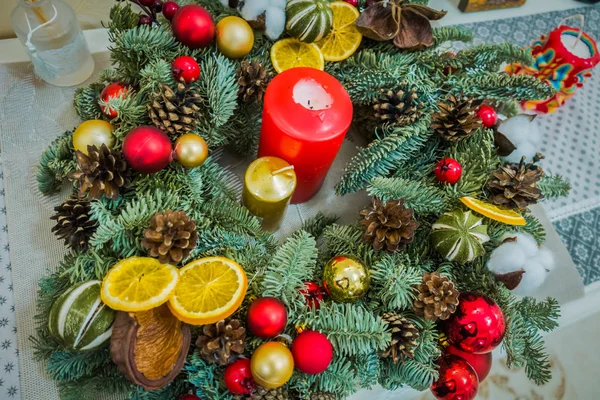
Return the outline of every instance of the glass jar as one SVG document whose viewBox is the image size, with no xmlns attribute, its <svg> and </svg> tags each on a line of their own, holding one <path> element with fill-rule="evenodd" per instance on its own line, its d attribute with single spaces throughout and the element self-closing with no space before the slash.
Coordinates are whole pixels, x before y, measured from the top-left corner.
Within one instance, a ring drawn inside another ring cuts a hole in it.
<svg viewBox="0 0 600 400">
<path fill-rule="evenodd" d="M 18 37 L 23 44 L 34 66 L 35 74 L 47 82 L 57 86 L 72 86 L 81 83 L 92 75 L 94 68 L 94 62 L 84 37 L 81 31 L 74 11 L 64 0 L 17 0 L 17 6 L 10 15 L 13 28 Z"/>
</svg>

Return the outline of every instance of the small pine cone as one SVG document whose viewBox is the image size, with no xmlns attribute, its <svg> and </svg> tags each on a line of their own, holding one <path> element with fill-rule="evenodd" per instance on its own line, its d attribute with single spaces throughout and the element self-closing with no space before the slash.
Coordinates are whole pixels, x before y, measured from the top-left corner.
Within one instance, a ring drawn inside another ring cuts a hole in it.
<svg viewBox="0 0 600 400">
<path fill-rule="evenodd" d="M 515 163 L 509 163 L 502 166 L 492 173 L 487 185 L 491 195 L 489 199 L 494 203 L 512 209 L 525 209 L 528 205 L 537 203 L 543 196 L 542 192 L 537 186 L 538 181 L 544 176 L 544 171 L 538 166 L 534 164 L 544 157 L 538 153 L 534 158 L 532 162 L 525 163 L 525 157 L 522 158 L 519 164 Z"/>
<path fill-rule="evenodd" d="M 287 400 L 292 398 L 287 390 L 282 387 L 274 389 L 270 389 L 259 386 L 257 386 L 255 390 L 252 394 L 248 395 L 237 395 L 233 396 L 233 400 Z"/>
<path fill-rule="evenodd" d="M 171 135 L 187 133 L 196 129 L 200 119 L 200 107 L 204 101 L 195 86 L 179 81 L 174 90 L 163 83 L 155 93 L 154 92 L 152 101 L 148 107 L 148 113 L 154 125 L 166 133 Z"/>
<path fill-rule="evenodd" d="M 272 73 L 267 70 L 262 64 L 257 61 L 242 61 L 237 72 L 237 80 L 239 87 L 238 95 L 242 98 L 243 102 L 248 103 L 256 102 L 257 103 L 261 102 L 264 96 L 266 89 L 272 78 Z"/>
<path fill-rule="evenodd" d="M 310 396 L 310 400 L 337 400 L 337 396 L 333 393 L 329 392 L 312 392 Z"/>
<path fill-rule="evenodd" d="M 476 129 L 482 126 L 481 121 L 476 114 L 476 107 L 473 106 L 473 99 L 462 99 L 451 94 L 447 100 L 438 103 L 439 112 L 432 114 L 432 120 L 431 127 L 446 140 L 451 142 L 458 141 L 473 135 Z"/>
<path fill-rule="evenodd" d="M 202 332 L 196 341 L 196 345 L 200 350 L 202 356 L 206 361 L 220 365 L 227 365 L 234 357 L 242 354 L 245 349 L 245 343 L 246 331 L 239 320 L 235 319 L 225 319 L 213 324 L 202 326 Z"/>
<path fill-rule="evenodd" d="M 151 257 L 158 258 L 161 263 L 178 264 L 189 255 L 192 249 L 196 246 L 197 240 L 196 223 L 187 216 L 184 211 L 175 211 L 169 210 L 163 213 L 157 212 L 152 218 L 150 222 L 150 227 L 143 232 L 143 238 L 142 243 L 143 247 L 147 249 Z"/>
<path fill-rule="evenodd" d="M 454 283 L 445 276 L 440 275 L 438 272 L 426 272 L 423 276 L 423 282 L 417 286 L 418 293 L 413 305 L 417 315 L 421 316 L 428 320 L 435 321 L 438 319 L 445 320 L 449 318 L 451 314 L 455 312 L 456 308 L 459 303 L 459 293 L 456 289 Z"/>
<path fill-rule="evenodd" d="M 403 199 L 390 201 L 383 203 L 379 198 L 374 197 L 371 206 L 361 211 L 360 214 L 363 218 L 360 223 L 365 229 L 363 236 L 364 242 L 371 242 L 376 250 L 380 250 L 384 248 L 391 252 L 403 250 L 413 239 L 416 231 L 419 226 L 414 216 L 413 209 L 405 207 Z"/>
<path fill-rule="evenodd" d="M 66 246 L 76 250 L 86 250 L 88 246 L 88 241 L 95 231 L 97 226 L 97 222 L 90 219 L 90 202 L 75 198 L 71 198 L 54 208 L 56 214 L 50 218 L 56 221 L 56 225 L 52 228 L 52 232 L 60 239 L 64 240 Z"/>
<path fill-rule="evenodd" d="M 392 336 L 390 346 L 380 355 L 383 357 L 392 357 L 394 363 L 397 364 L 402 356 L 410 358 L 414 357 L 414 351 L 418 343 L 417 342 L 419 335 L 416 325 L 404 317 L 395 313 L 384 313 L 382 318 L 387 324 Z"/>
<path fill-rule="evenodd" d="M 423 111 L 424 103 L 418 100 L 418 95 L 415 87 L 411 89 L 400 89 L 398 92 L 381 90 L 381 95 L 374 100 L 374 105 L 375 117 L 384 122 L 391 122 L 398 126 L 405 126 L 411 124 L 423 115 Z M 402 87 L 406 88 L 407 82 L 402 82 Z"/>
<path fill-rule="evenodd" d="M 79 197 L 85 197 L 85 193 L 89 190 L 88 194 L 89 198 L 96 199 L 100 198 L 103 194 L 107 197 L 114 200 L 118 198 L 121 188 L 125 188 L 129 185 L 131 172 L 127 164 L 120 151 L 109 149 L 104 143 L 100 148 L 93 146 L 88 146 L 88 153 L 87 155 L 80 151 L 75 151 L 78 166 L 78 170 L 70 174 L 70 178 L 78 181 L 79 187 Z"/>
</svg>

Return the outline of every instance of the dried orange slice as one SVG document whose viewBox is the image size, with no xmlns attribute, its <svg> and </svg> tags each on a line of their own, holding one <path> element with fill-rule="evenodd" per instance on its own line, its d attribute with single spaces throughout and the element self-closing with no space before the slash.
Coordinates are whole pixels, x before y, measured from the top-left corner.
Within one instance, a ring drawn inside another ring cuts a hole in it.
<svg viewBox="0 0 600 400">
<path fill-rule="evenodd" d="M 522 215 L 515 211 L 494 205 L 490 203 L 468 196 L 460 199 L 462 203 L 472 210 L 490 219 L 510 225 L 522 226 L 526 225 L 526 220 Z"/>
<path fill-rule="evenodd" d="M 248 283 L 246 275 L 242 267 L 234 261 L 223 257 L 208 257 L 190 262 L 179 271 L 180 280 L 168 304 L 173 314 L 182 321 L 194 325 L 212 324 L 233 314 L 240 306 L 246 293 Z"/>
<path fill-rule="evenodd" d="M 330 3 L 333 13 L 333 23 L 331 31 L 327 36 L 316 43 L 322 51 L 325 61 L 341 61 L 350 57 L 359 47 L 362 39 L 362 35 L 358 30 L 355 24 L 355 20 L 359 17 L 360 13 L 354 6 L 344 1 L 338 1 Z"/>
<path fill-rule="evenodd" d="M 295 67 L 310 67 L 324 71 L 324 60 L 322 52 L 315 43 L 304 43 L 295 38 L 281 39 L 272 45 L 270 54 L 272 63 L 275 70 L 279 73 Z"/>
<path fill-rule="evenodd" d="M 156 259 L 147 257 L 130 257 L 120 261 L 113 266 L 103 280 L 101 290 L 101 300 L 109 307 L 115 310 L 131 312 L 146 311 L 164 304 L 173 294 L 179 278 L 178 270 L 174 265 L 162 264 Z"/>
</svg>

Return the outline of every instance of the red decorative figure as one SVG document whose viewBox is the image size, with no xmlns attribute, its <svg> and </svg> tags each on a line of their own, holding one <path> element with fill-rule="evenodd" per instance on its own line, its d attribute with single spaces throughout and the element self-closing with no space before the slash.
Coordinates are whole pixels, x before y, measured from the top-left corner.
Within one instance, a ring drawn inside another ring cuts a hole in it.
<svg viewBox="0 0 600 400">
<path fill-rule="evenodd" d="M 158 172 L 166 167 L 172 160 L 172 154 L 173 150 L 171 142 L 168 136 L 158 128 L 151 126 L 140 126 L 130 131 L 125 137 L 122 147 L 124 157 L 130 166 L 137 172 L 147 174 Z"/>
<path fill-rule="evenodd" d="M 167 1 L 163 3 L 162 7 L 162 11 L 163 15 L 167 20 L 171 21 L 179 8 L 179 6 L 176 2 L 172 1 Z"/>
<path fill-rule="evenodd" d="M 462 166 L 458 161 L 451 158 L 444 158 L 437 163 L 434 169 L 434 173 L 438 181 L 445 183 L 454 184 L 459 181 L 462 174 Z"/>
<path fill-rule="evenodd" d="M 252 376 L 251 369 L 251 361 L 248 359 L 239 359 L 226 367 L 224 374 L 225 385 L 230 392 L 240 395 L 252 393 L 256 388 L 256 384 Z"/>
<path fill-rule="evenodd" d="M 123 98 L 127 93 L 130 89 L 129 84 L 122 82 L 117 82 L 110 84 L 103 89 L 100 95 L 100 99 L 104 102 L 107 102 L 112 99 L 117 98 Z M 101 110 L 108 118 L 112 119 L 117 117 L 118 113 L 116 110 L 108 106 L 101 105 Z"/>
<path fill-rule="evenodd" d="M 191 49 L 197 49 L 207 47 L 212 41 L 215 34 L 215 25 L 212 17 L 208 11 L 199 5 L 193 4 L 188 4 L 178 9 L 172 20 L 172 27 L 175 38 L 180 42 Z"/>
<path fill-rule="evenodd" d="M 470 364 L 477 374 L 479 382 L 480 383 L 486 378 L 490 371 L 492 366 L 492 351 L 484 354 L 479 354 L 469 353 L 461 350 L 454 346 L 450 346 L 446 349 L 446 353 L 450 354 L 455 355 L 462 358 Z"/>
<path fill-rule="evenodd" d="M 255 300 L 250 306 L 247 313 L 247 325 L 249 330 L 256 336 L 263 338 L 269 338 L 277 336 L 284 330 L 287 323 L 287 312 L 284 304 L 279 300 L 273 297 L 263 297 Z"/>
<path fill-rule="evenodd" d="M 309 374 L 318 374 L 326 370 L 331 362 L 333 355 L 333 348 L 330 342 L 325 335 L 319 332 L 307 330 L 299 334 L 293 342 L 291 347 L 291 351 L 294 358 L 294 364 L 296 368 L 302 372 Z"/>
<path fill-rule="evenodd" d="M 172 64 L 172 70 L 173 76 L 177 81 L 183 78 L 186 83 L 190 83 L 196 81 L 200 76 L 200 67 L 194 58 L 187 56 L 180 56 L 175 59 Z"/>
<path fill-rule="evenodd" d="M 493 300 L 486 296 L 475 293 L 467 292 L 461 294 L 459 298 L 460 302 L 455 313 L 450 318 L 446 323 L 448 340 L 454 345 L 462 350 L 472 353 L 481 354 L 490 352 L 502 342 L 505 332 L 505 320 L 500 308 Z"/>
<path fill-rule="evenodd" d="M 440 400 L 473 400 L 477 393 L 479 383 L 476 372 L 466 361 L 459 357 L 452 355 L 448 355 L 438 359 L 439 371 L 439 377 L 437 381 L 433 383 L 430 389 L 433 395 Z"/>
<path fill-rule="evenodd" d="M 481 105 L 477 111 L 477 115 L 481 120 L 484 127 L 488 128 L 492 128 L 496 124 L 498 117 L 496 112 L 492 106 L 486 105 Z"/>
<path fill-rule="evenodd" d="M 311 308 L 319 309 L 321 301 L 323 301 L 323 291 L 321 287 L 315 282 L 310 281 L 304 283 L 304 288 L 299 291 L 304 297 L 307 305 Z"/>
</svg>

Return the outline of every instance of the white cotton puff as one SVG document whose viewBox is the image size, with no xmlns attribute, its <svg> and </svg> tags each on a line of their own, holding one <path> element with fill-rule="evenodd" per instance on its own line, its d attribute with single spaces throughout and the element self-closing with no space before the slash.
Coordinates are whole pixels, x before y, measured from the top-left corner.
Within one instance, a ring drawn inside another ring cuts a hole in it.
<svg viewBox="0 0 600 400">
<path fill-rule="evenodd" d="M 520 266 L 525 264 L 526 257 L 524 252 L 520 245 L 515 242 L 507 242 L 493 251 L 488 262 L 487 266 L 489 270 L 495 273 L 500 274 L 515 271 L 515 264 Z"/>
<path fill-rule="evenodd" d="M 537 153 L 540 146 L 541 134 L 538 123 L 535 119 L 531 120 L 529 116 L 525 115 L 517 115 L 502 122 L 498 127 L 498 131 L 504 135 L 515 145 L 516 149 L 508 157 L 502 157 L 503 160 L 509 162 L 519 162 L 524 155 L 529 160 Z"/>
<path fill-rule="evenodd" d="M 272 40 L 276 40 L 283 32 L 285 28 L 286 17 L 285 12 L 283 9 L 276 7 L 271 6 L 267 8 L 265 18 L 265 33 L 268 38 Z"/>
<path fill-rule="evenodd" d="M 549 249 L 545 248 L 541 247 L 543 248 L 540 248 L 538 253 L 536 256 L 537 260 L 543 265 L 546 270 L 550 271 L 554 269 L 555 265 L 555 261 L 552 253 Z"/>
<path fill-rule="evenodd" d="M 285 10 L 287 4 L 287 0 L 270 0 L 269 5 L 280 9 Z"/>
<path fill-rule="evenodd" d="M 515 243 L 522 248 L 528 258 L 535 257 L 539 251 L 539 247 L 537 242 L 533 236 L 529 234 L 525 233 L 519 233 L 515 235 L 517 241 L 513 243 Z"/>
<path fill-rule="evenodd" d="M 246 0 L 243 7 L 240 11 L 241 16 L 247 21 L 252 21 L 257 19 L 269 6 L 269 0 Z"/>
<path fill-rule="evenodd" d="M 519 284 L 512 292 L 518 295 L 525 296 L 530 294 L 536 291 L 544 282 L 549 272 L 543 267 L 541 263 L 534 261 L 529 261 L 525 267 L 525 271 Z"/>
<path fill-rule="evenodd" d="M 535 156 L 538 151 L 539 145 L 529 142 L 528 142 L 518 144 L 516 149 L 507 156 L 501 157 L 503 161 L 513 163 L 519 163 L 524 155 L 527 160 L 531 160 Z"/>
</svg>

